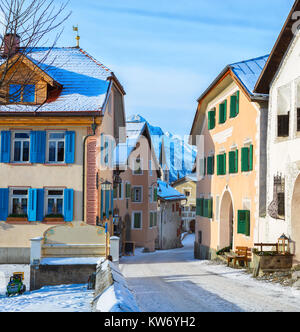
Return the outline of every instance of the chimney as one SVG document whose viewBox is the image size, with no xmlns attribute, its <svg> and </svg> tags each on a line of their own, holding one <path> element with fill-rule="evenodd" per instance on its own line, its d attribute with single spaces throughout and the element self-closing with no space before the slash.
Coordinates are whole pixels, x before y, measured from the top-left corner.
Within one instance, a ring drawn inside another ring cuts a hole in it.
<svg viewBox="0 0 300 332">
<path fill-rule="evenodd" d="M 11 57 L 19 51 L 20 45 L 20 36 L 19 36 L 15 34 L 7 34 L 4 36 L 2 57 L 7 58 Z"/>
</svg>

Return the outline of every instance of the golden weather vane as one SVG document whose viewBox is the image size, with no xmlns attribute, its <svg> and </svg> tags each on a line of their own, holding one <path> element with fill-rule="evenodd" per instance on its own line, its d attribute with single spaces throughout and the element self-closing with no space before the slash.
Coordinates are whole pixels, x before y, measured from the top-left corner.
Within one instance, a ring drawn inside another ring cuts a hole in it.
<svg viewBox="0 0 300 332">
<path fill-rule="evenodd" d="M 80 47 L 79 44 L 80 38 L 79 33 L 79 29 L 78 24 L 77 26 L 73 26 L 73 31 L 77 32 L 76 40 L 77 42 L 77 46 L 75 47 L 79 48 Z"/>
</svg>

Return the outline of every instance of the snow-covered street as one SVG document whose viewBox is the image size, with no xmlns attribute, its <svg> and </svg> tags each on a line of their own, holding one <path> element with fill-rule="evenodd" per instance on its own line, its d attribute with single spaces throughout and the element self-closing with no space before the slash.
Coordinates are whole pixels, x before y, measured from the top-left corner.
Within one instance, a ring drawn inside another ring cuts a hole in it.
<svg viewBox="0 0 300 332">
<path fill-rule="evenodd" d="M 219 265 L 206 261 L 198 261 L 193 259 L 193 235 L 189 235 L 184 241 L 184 248 L 166 251 L 159 251 L 149 254 L 145 254 L 138 250 L 135 257 L 125 257 L 121 259 L 121 270 L 127 279 L 128 284 L 134 292 L 141 310 L 145 312 L 213 312 L 266 311 L 270 312 L 283 311 L 300 311 L 300 292 L 288 287 L 256 280 L 242 270 L 234 270 L 223 265 Z"/>
</svg>

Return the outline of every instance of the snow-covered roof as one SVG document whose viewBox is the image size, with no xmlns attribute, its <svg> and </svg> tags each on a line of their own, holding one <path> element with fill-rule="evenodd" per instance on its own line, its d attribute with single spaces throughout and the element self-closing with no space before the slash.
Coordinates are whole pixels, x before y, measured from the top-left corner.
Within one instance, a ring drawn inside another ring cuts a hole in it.
<svg viewBox="0 0 300 332">
<path fill-rule="evenodd" d="M 254 94 L 254 88 L 266 63 L 269 57 L 269 55 L 265 55 L 265 56 L 260 57 L 240 62 L 235 63 L 230 65 L 229 66 L 236 76 L 245 87 L 250 94 Z"/>
<path fill-rule="evenodd" d="M 47 102 L 43 105 L 0 105 L 0 112 L 6 111 L 25 112 L 70 112 L 101 111 L 109 89 L 110 81 L 107 79 L 112 76 L 112 72 L 102 64 L 98 62 L 83 50 L 78 48 L 34 48 L 25 56 L 63 87 L 59 96 L 55 99 Z M 0 65 L 6 60 L 1 59 Z"/>
<path fill-rule="evenodd" d="M 157 181 L 158 185 L 158 197 L 162 199 L 167 201 L 176 200 L 185 200 L 186 198 L 186 196 L 182 194 L 178 191 L 172 187 L 167 183 L 160 180 Z"/>
</svg>

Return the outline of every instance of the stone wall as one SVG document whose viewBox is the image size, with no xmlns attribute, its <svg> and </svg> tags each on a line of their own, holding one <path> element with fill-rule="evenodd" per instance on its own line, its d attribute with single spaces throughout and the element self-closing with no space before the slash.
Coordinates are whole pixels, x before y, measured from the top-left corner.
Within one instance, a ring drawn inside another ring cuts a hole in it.
<svg viewBox="0 0 300 332">
<path fill-rule="evenodd" d="M 134 296 L 131 291 L 128 287 L 127 283 L 124 277 L 117 266 L 113 263 L 109 261 L 103 261 L 97 268 L 96 274 L 95 291 L 95 296 L 94 300 L 92 304 L 92 312 L 140 312 Z"/>
</svg>

